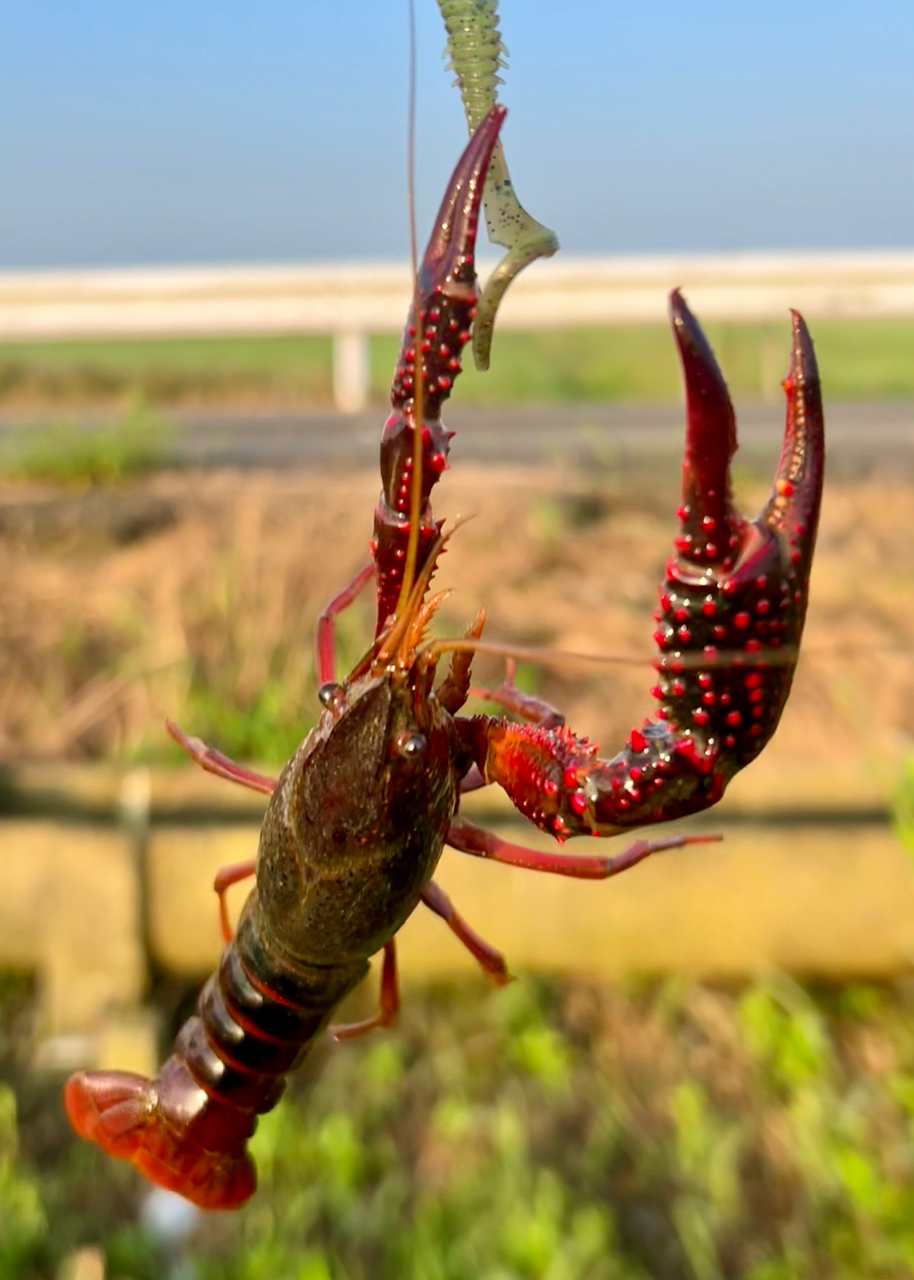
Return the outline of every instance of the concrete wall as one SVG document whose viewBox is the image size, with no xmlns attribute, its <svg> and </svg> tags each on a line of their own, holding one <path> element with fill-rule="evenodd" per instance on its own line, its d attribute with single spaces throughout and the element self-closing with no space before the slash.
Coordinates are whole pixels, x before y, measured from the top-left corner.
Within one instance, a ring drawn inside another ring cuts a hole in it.
<svg viewBox="0 0 914 1280">
<path fill-rule="evenodd" d="M 908 969 L 914 957 L 914 866 L 887 822 L 890 776 L 842 777 L 839 769 L 785 779 L 763 759 L 734 783 L 726 800 L 709 816 L 680 828 L 721 831 L 725 840 L 662 855 L 609 883 L 583 882 L 513 870 L 446 851 L 437 878 L 475 929 L 505 952 L 514 973 L 534 970 L 614 978 L 635 972 L 744 977 L 773 966 L 808 977 L 893 976 Z M 259 799 L 193 771 L 170 772 L 20 769 L 6 803 L 21 813 L 0 823 L 0 966 L 36 970 L 41 981 L 43 1026 L 51 1036 L 113 1036 L 140 1008 L 150 963 L 189 981 L 199 981 L 217 960 L 221 944 L 212 879 L 218 867 L 252 857 L 257 848 Z M 400 935 L 402 986 L 476 972 L 475 964 L 438 918 L 420 907 Z M 550 845 L 532 829 L 517 825 L 506 802 L 484 792 L 467 798 L 466 808 L 479 821 L 520 842 Z M 235 912 L 248 889 L 238 885 L 229 899 Z"/>
</svg>

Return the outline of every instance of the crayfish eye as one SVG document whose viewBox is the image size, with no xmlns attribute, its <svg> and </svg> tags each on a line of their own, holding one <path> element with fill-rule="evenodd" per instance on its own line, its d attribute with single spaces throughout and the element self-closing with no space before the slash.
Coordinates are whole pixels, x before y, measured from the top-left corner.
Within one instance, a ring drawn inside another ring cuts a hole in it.
<svg viewBox="0 0 914 1280">
<path fill-rule="evenodd" d="M 342 686 L 338 683 L 334 682 L 328 682 L 321 686 L 318 692 L 318 700 L 325 709 L 332 710 L 337 710 L 341 703 L 344 695 Z"/>
<path fill-rule="evenodd" d="M 397 740 L 397 751 L 407 759 L 418 759 L 424 752 L 427 745 L 426 737 L 419 733 L 403 735 Z"/>
</svg>

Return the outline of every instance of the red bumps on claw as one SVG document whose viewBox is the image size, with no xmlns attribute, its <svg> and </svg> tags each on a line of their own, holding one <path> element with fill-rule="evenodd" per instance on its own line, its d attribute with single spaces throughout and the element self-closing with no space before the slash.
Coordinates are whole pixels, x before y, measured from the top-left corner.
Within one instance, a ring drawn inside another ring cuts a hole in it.
<svg viewBox="0 0 914 1280">
<path fill-rule="evenodd" d="M 720 754 L 719 770 L 728 778 L 756 756 L 774 733 L 791 686 L 805 615 L 824 473 L 824 428 L 818 375 L 812 343 L 802 318 L 794 312 L 790 369 L 785 383 L 788 399 L 784 443 L 769 502 L 755 521 L 749 521 L 733 507 L 728 466 L 736 449 L 735 419 L 726 384 L 702 331 L 678 291 L 671 296 L 671 316 L 685 378 L 688 420 L 680 535 L 663 589 L 662 674 L 675 672 L 677 662 L 687 657 L 683 671 L 662 681 L 663 706 L 671 723 L 687 729 L 698 723 L 696 738 Z"/>
<path fill-rule="evenodd" d="M 493 107 L 472 136 L 452 176 L 419 271 L 417 298 L 409 314 L 391 390 L 392 411 L 382 433 L 380 465 L 383 488 L 375 515 L 374 551 L 378 580 L 378 634 L 397 605 L 408 543 L 414 465 L 416 354 L 417 334 L 423 374 L 422 441 L 419 544 L 416 571 L 420 573 L 441 527 L 432 515 L 429 502 L 431 490 L 446 468 L 451 434 L 440 420 L 441 409 L 461 369 L 462 349 L 470 338 L 476 303 L 475 247 L 486 174 L 506 112 L 503 107 Z"/>
<path fill-rule="evenodd" d="M 671 319 L 684 373 L 688 419 L 679 535 L 660 590 L 658 683 L 652 692 L 659 703 L 656 720 L 633 732 L 626 747 L 612 760 L 594 760 L 583 740 L 540 722 L 533 726 L 476 722 L 475 757 L 486 779 L 500 783 L 520 809 L 548 831 L 609 834 L 622 828 L 664 821 L 705 809 L 718 801 L 731 777 L 758 755 L 774 733 L 789 694 L 804 624 L 824 473 L 824 428 L 818 375 L 812 342 L 802 318 L 794 312 L 790 368 L 785 382 L 787 417 L 783 447 L 770 499 L 753 522 L 736 510 L 731 497 L 730 464 L 737 447 L 735 417 L 726 384 L 703 332 L 678 291 L 671 294 Z M 533 781 L 560 768 L 574 771 L 576 787 L 564 786 L 549 798 L 530 793 Z M 499 702 L 526 716 L 521 699 L 499 691 Z"/>
</svg>

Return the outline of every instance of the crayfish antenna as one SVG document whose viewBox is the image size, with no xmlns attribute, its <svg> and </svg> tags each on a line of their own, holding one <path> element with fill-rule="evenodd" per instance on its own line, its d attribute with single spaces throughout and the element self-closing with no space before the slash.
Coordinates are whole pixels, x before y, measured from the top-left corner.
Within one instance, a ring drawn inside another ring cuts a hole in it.
<svg viewBox="0 0 914 1280">
<path fill-rule="evenodd" d="M 823 409 L 819 376 L 811 337 L 801 314 L 792 311 L 793 341 L 789 371 L 782 384 L 787 398 L 787 415 L 783 447 L 770 499 L 760 517 L 769 527 L 787 539 L 798 575 L 808 583 L 812 554 L 816 536 L 824 477 L 825 454 Z"/>
</svg>

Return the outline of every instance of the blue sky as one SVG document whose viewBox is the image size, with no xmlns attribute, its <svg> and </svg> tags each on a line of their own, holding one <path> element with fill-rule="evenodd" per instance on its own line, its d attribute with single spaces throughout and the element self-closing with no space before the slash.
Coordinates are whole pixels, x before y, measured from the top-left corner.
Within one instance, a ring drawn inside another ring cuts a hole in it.
<svg viewBox="0 0 914 1280">
<path fill-rule="evenodd" d="M 328 260 L 407 257 L 406 149 L 408 33 L 405 0 L 4 0 L 0 57 L 0 162 L 5 179 L 0 207 L 0 268 L 184 262 Z M 575 253 L 740 249 L 914 247 L 914 3 L 910 0 L 797 0 L 600 3 L 595 0 L 501 0 L 502 32 L 512 56 L 501 98 L 511 110 L 504 134 L 512 175 L 522 200 Z M 419 32 L 418 211 L 423 236 L 465 138 L 462 109 L 440 57 L 445 37 L 434 0 L 416 0 Z"/>
</svg>

